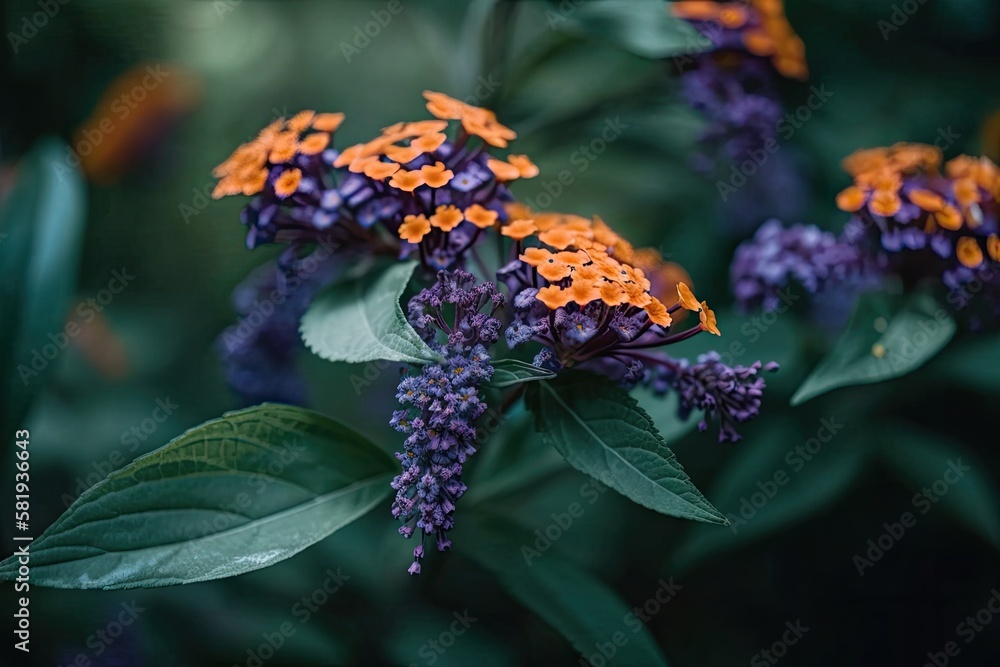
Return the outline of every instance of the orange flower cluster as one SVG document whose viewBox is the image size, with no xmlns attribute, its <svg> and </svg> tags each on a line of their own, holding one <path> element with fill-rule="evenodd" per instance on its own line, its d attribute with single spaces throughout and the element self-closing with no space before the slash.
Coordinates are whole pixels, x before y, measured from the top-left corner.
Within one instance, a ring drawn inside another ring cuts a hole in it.
<svg viewBox="0 0 1000 667">
<path fill-rule="evenodd" d="M 330 142 L 331 136 L 345 119 L 342 113 L 317 113 L 313 111 L 301 111 L 290 119 L 278 118 L 262 130 L 255 139 L 238 147 L 231 156 L 213 170 L 213 175 L 220 179 L 212 194 L 215 199 L 235 194 L 252 195 L 259 193 L 264 189 L 271 167 L 289 164 L 296 155 L 317 155 L 326 149 Z M 302 178 L 301 169 L 291 167 L 284 169 L 275 182 L 275 192 L 280 198 L 288 197 L 296 191 Z"/>
<path fill-rule="evenodd" d="M 446 131 L 451 120 L 458 120 L 466 135 L 478 137 L 491 146 L 504 147 L 517 136 L 513 131 L 499 123 L 492 111 L 470 105 L 440 93 L 425 91 L 424 96 L 427 100 L 427 109 L 438 119 L 397 123 L 383 129 L 380 136 L 366 143 L 358 144 L 345 149 L 334 162 L 335 167 L 347 167 L 351 172 L 362 173 L 375 180 L 382 181 L 388 178 L 388 186 L 411 194 L 422 185 L 434 189 L 446 186 L 456 176 L 443 162 L 435 160 L 417 169 L 408 170 L 403 167 L 423 155 L 433 153 L 447 141 Z M 507 162 L 489 157 L 488 165 L 499 181 L 510 181 L 520 177 L 529 178 L 537 174 L 539 169 L 525 156 L 510 156 Z M 423 223 L 414 223 L 411 229 L 423 228 Z"/>
<path fill-rule="evenodd" d="M 782 0 L 745 0 L 741 2 L 715 2 L 703 0 L 683 0 L 669 3 L 670 11 L 677 17 L 696 22 L 714 22 L 726 29 L 740 31 L 740 38 L 747 51 L 757 56 L 770 58 L 776 70 L 787 77 L 804 81 L 808 76 L 808 68 L 805 57 L 805 46 L 786 18 Z"/>
<path fill-rule="evenodd" d="M 502 234 L 521 240 L 530 237 L 537 238 L 541 245 L 524 248 L 519 258 L 550 284 L 538 290 L 537 299 L 553 311 L 574 302 L 581 307 L 598 300 L 610 307 L 626 306 L 643 309 L 653 323 L 665 327 L 671 326 L 672 318 L 666 305 L 650 292 L 652 284 L 645 271 L 626 260 L 641 257 L 647 262 L 653 257 L 649 251 L 636 251 L 597 216 L 592 220 L 577 215 L 552 213 L 533 213 L 522 204 L 512 204 L 507 207 L 511 220 L 501 230 Z M 702 329 L 720 336 L 714 314 L 705 302 L 698 302 L 684 282 L 677 281 L 679 306 L 700 314 Z"/>
<path fill-rule="evenodd" d="M 837 195 L 837 205 L 842 210 L 855 213 L 866 207 L 872 214 L 886 218 L 896 215 L 905 203 L 913 204 L 925 214 L 923 232 L 930 234 L 940 230 L 959 233 L 963 228 L 973 233 L 983 225 L 984 208 L 1000 202 L 1000 169 L 988 159 L 960 156 L 944 164 L 945 177 L 937 173 L 943 158 L 940 150 L 930 145 L 898 143 L 890 147 L 859 150 L 844 159 L 843 167 L 854 179 L 854 184 Z M 978 268 L 986 258 L 977 237 L 963 234 L 955 243 L 956 257 L 967 268 Z M 995 261 L 1000 261 L 1000 240 L 994 232 L 986 236 L 986 253 Z M 908 178 L 912 187 L 902 187 Z"/>
</svg>

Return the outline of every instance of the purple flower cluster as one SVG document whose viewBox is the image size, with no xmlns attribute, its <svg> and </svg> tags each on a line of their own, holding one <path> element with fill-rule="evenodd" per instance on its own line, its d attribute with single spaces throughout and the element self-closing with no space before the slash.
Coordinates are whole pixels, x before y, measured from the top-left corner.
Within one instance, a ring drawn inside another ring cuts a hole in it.
<svg viewBox="0 0 1000 667">
<path fill-rule="evenodd" d="M 778 126 L 784 114 L 772 81 L 773 73 L 765 61 L 756 59 L 743 59 L 724 65 L 709 57 L 702 57 L 689 69 L 682 73 L 681 79 L 683 94 L 688 103 L 705 117 L 707 124 L 698 141 L 707 147 L 707 153 L 698 156 L 698 167 L 708 172 L 714 165 L 713 155 L 719 151 L 732 161 L 747 159 L 753 151 L 758 151 L 770 140 L 776 139 Z"/>
<path fill-rule="evenodd" d="M 303 348 L 299 333 L 299 322 L 317 292 L 333 280 L 338 269 L 328 250 L 322 248 L 301 259 L 288 251 L 276 261 L 259 267 L 234 289 L 232 299 L 239 321 L 222 332 L 217 343 L 228 383 L 248 406 L 269 401 L 300 405 L 306 402 L 305 385 L 296 366 L 296 358 Z"/>
<path fill-rule="evenodd" d="M 720 355 L 715 351 L 699 356 L 696 364 L 691 364 L 686 360 L 663 359 L 648 371 L 646 381 L 655 394 L 663 396 L 672 390 L 678 393 L 679 401 L 679 417 L 686 420 L 694 410 L 704 410 L 704 417 L 699 424 L 699 430 L 706 431 L 710 419 L 717 421 L 720 427 L 719 442 L 737 442 L 742 438 L 734 427 L 754 419 L 760 410 L 765 381 L 759 374 L 761 370 L 774 372 L 779 366 L 774 361 L 764 365 L 758 360 L 749 367 L 739 366 L 731 367 L 722 362 Z"/>
<path fill-rule="evenodd" d="M 813 294 L 823 290 L 830 284 L 842 285 L 850 281 L 862 281 L 869 271 L 864 255 L 857 246 L 839 240 L 831 233 L 822 231 L 817 226 L 797 224 L 785 229 L 778 220 L 770 220 L 760 227 L 752 239 L 743 243 L 737 248 L 731 268 L 732 287 L 738 304 L 745 310 L 759 309 L 772 310 L 780 305 L 780 292 L 794 281 Z"/>
<path fill-rule="evenodd" d="M 397 492 L 391 514 L 403 522 L 398 532 L 409 539 L 418 528 L 422 533 L 422 538 L 433 537 L 440 552 L 452 545 L 447 536 L 454 524 L 455 503 L 467 490 L 461 479 L 464 461 L 476 451 L 476 422 L 488 408 L 480 394 L 480 388 L 492 378 L 493 369 L 487 347 L 497 341 L 501 324 L 492 314 L 502 307 L 504 299 L 491 282 L 477 285 L 474 276 L 462 271 L 441 272 L 434 287 L 424 290 L 410 300 L 408 319 L 424 340 L 444 358 L 443 362 L 423 366 L 418 375 L 405 375 L 399 384 L 397 398 L 404 408 L 393 413 L 391 425 L 407 436 L 403 451 L 396 454 L 403 471 L 391 484 Z M 410 574 L 419 574 L 424 553 L 423 539 L 414 549 L 414 561 L 409 570 Z M 446 342 L 436 342 L 442 332 L 446 335 Z M 446 314 L 454 311 L 451 322 L 446 322 Z"/>
</svg>

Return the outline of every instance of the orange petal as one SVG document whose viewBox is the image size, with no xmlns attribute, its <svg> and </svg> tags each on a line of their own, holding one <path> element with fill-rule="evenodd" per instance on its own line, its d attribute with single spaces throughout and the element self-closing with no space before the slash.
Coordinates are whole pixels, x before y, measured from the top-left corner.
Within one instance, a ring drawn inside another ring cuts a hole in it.
<svg viewBox="0 0 1000 667">
<path fill-rule="evenodd" d="M 990 258 L 996 262 L 1000 262 L 1000 238 L 996 234 L 992 234 L 987 239 L 987 250 Z"/>
<path fill-rule="evenodd" d="M 486 208 L 478 204 L 474 204 L 464 210 L 464 218 L 480 229 L 485 229 L 491 227 L 496 223 L 498 216 L 497 212 Z"/>
<path fill-rule="evenodd" d="M 556 286 L 546 286 L 538 291 L 536 298 L 544 304 L 551 310 L 555 310 L 566 305 L 574 299 L 569 289 L 562 289 Z"/>
<path fill-rule="evenodd" d="M 412 192 L 418 187 L 424 184 L 423 176 L 420 171 L 415 170 L 411 171 L 401 170 L 395 173 L 389 183 L 390 186 L 403 191 Z"/>
<path fill-rule="evenodd" d="M 397 172 L 401 168 L 398 164 L 391 162 L 384 162 L 375 160 L 366 164 L 364 168 L 364 174 L 376 180 L 381 181 Z"/>
<path fill-rule="evenodd" d="M 292 168 L 284 171 L 275 181 L 274 188 L 276 195 L 281 198 L 286 198 L 296 191 L 301 181 L 302 173 L 300 169 Z"/>
<path fill-rule="evenodd" d="M 521 261 L 533 267 L 537 267 L 543 263 L 548 261 L 554 258 L 554 254 L 544 248 L 530 247 L 525 249 L 523 253 L 518 257 Z"/>
<path fill-rule="evenodd" d="M 498 181 L 505 182 L 515 180 L 520 177 L 520 172 L 518 168 L 506 162 L 490 157 L 487 162 L 487 165 Z"/>
<path fill-rule="evenodd" d="M 320 113 L 315 116 L 312 121 L 312 128 L 321 131 L 331 133 L 337 130 L 342 123 L 345 117 L 344 113 Z"/>
<path fill-rule="evenodd" d="M 306 155 L 315 155 L 325 150 L 329 144 L 330 138 L 329 134 L 322 132 L 318 132 L 309 135 L 299 143 L 299 152 Z"/>
<path fill-rule="evenodd" d="M 959 230 L 962 226 L 962 215 L 957 209 L 950 205 L 946 205 L 943 209 L 935 214 L 934 219 L 942 228 L 953 231 Z"/>
<path fill-rule="evenodd" d="M 431 228 L 431 224 L 424 215 L 409 215 L 404 218 L 404 222 L 399 226 L 398 233 L 400 238 L 414 244 L 419 243 L 426 234 L 430 232 Z"/>
<path fill-rule="evenodd" d="M 538 175 L 539 171 L 538 167 L 525 155 L 510 155 L 508 158 L 508 163 L 516 168 L 521 178 L 532 178 Z"/>
<path fill-rule="evenodd" d="M 701 310 L 701 304 L 699 303 L 690 289 L 684 282 L 679 282 L 677 285 L 677 289 L 681 306 L 687 310 L 694 312 L 697 312 Z"/>
<path fill-rule="evenodd" d="M 924 189 L 915 189 L 909 193 L 909 200 L 925 211 L 934 212 L 940 211 L 945 206 L 945 202 L 943 198 L 935 193 Z"/>
<path fill-rule="evenodd" d="M 453 171 L 446 169 L 445 164 L 441 162 L 437 162 L 433 165 L 425 165 L 421 167 L 420 172 L 426 184 L 433 188 L 444 187 L 454 176 Z"/>
<path fill-rule="evenodd" d="M 449 232 L 461 223 L 464 219 L 461 211 L 451 204 L 447 206 L 438 206 L 434 214 L 430 219 L 431 225 L 440 229 L 445 232 Z"/>
<path fill-rule="evenodd" d="M 647 315 L 652 322 L 662 327 L 669 327 L 672 321 L 672 319 L 665 306 L 660 301 L 655 298 L 651 298 L 651 302 L 644 309 Z"/>
<path fill-rule="evenodd" d="M 701 304 L 700 321 L 702 329 L 720 337 L 721 333 L 717 325 L 717 319 L 713 311 L 708 307 L 707 303 L 703 301 Z"/>
<path fill-rule="evenodd" d="M 848 212 L 855 212 L 863 207 L 867 199 L 867 192 L 861 188 L 856 186 L 850 186 L 837 195 L 836 202 L 839 209 Z"/>
<path fill-rule="evenodd" d="M 501 229 L 501 234 L 516 240 L 521 240 L 536 233 L 537 228 L 532 220 L 515 220 L 510 222 Z"/>
<path fill-rule="evenodd" d="M 956 244 L 956 255 L 961 264 L 966 267 L 971 269 L 979 267 L 984 262 L 984 255 L 978 242 L 975 238 L 969 237 L 961 237 Z"/>
</svg>

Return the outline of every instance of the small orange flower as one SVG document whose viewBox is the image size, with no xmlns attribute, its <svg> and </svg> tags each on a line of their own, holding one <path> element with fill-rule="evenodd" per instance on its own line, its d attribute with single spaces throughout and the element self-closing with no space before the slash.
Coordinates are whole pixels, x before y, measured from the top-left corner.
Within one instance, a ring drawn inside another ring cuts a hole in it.
<svg viewBox="0 0 1000 667">
<path fill-rule="evenodd" d="M 490 157 L 487 161 L 487 165 L 498 181 L 503 182 L 513 181 L 520 177 L 520 172 L 518 168 L 504 161 Z"/>
<path fill-rule="evenodd" d="M 430 232 L 431 228 L 431 222 L 423 215 L 407 215 L 398 230 L 399 237 L 402 239 L 414 244 L 419 243 L 426 234 Z"/>
<path fill-rule="evenodd" d="M 924 189 L 915 189 L 909 193 L 909 198 L 911 202 L 926 211 L 935 212 L 942 210 L 945 205 L 944 199 L 935 193 Z"/>
<path fill-rule="evenodd" d="M 464 210 L 464 218 L 480 229 L 485 229 L 491 227 L 496 223 L 498 216 L 497 212 L 486 208 L 478 204 L 474 204 Z"/>
<path fill-rule="evenodd" d="M 516 133 L 496 121 L 494 115 L 486 110 L 470 107 L 478 112 L 466 114 L 462 118 L 463 129 L 470 135 L 477 136 L 487 143 L 495 147 L 504 148 L 508 145 L 508 141 L 516 138 Z"/>
<path fill-rule="evenodd" d="M 384 150 L 385 155 L 396 162 L 402 164 L 406 164 L 414 160 L 425 152 L 419 148 L 412 146 L 405 146 L 389 145 Z"/>
<path fill-rule="evenodd" d="M 717 319 L 714 312 L 708 307 L 707 303 L 703 301 L 701 304 L 700 321 L 702 329 L 720 337 L 721 333 L 717 325 Z"/>
<path fill-rule="evenodd" d="M 650 294 L 639 285 L 633 282 L 623 284 L 623 288 L 626 293 L 628 303 L 634 307 L 644 308 L 652 302 L 652 298 Z"/>
<path fill-rule="evenodd" d="M 961 264 L 966 267 L 972 269 L 979 267 L 984 262 L 984 256 L 978 241 L 972 237 L 961 237 L 956 244 L 956 255 Z"/>
<path fill-rule="evenodd" d="M 870 209 L 874 214 L 886 217 L 890 217 L 896 214 L 899 210 L 901 206 L 901 201 L 899 197 L 895 192 L 884 190 L 878 190 L 873 194 L 870 205 Z"/>
<path fill-rule="evenodd" d="M 291 132 L 281 132 L 274 138 L 268 159 L 272 164 L 283 164 L 288 162 L 295 156 L 298 146 L 297 137 L 297 133 Z"/>
<path fill-rule="evenodd" d="M 521 240 L 536 233 L 537 229 L 533 220 L 515 220 L 510 222 L 501 229 L 501 234 L 516 240 Z"/>
<path fill-rule="evenodd" d="M 440 229 L 445 232 L 449 232 L 461 223 L 464 219 L 461 211 L 451 204 L 447 206 L 438 206 L 434 215 L 431 216 L 430 221 L 431 225 Z"/>
<path fill-rule="evenodd" d="M 968 207 L 979 201 L 979 190 L 978 186 L 974 180 L 970 178 L 958 178 L 953 185 L 953 192 L 958 202 L 964 207 Z"/>
<path fill-rule="evenodd" d="M 274 187 L 276 195 L 280 198 L 285 198 L 296 192 L 301 181 L 302 173 L 300 169 L 296 168 L 292 168 L 285 171 L 279 176 L 275 182 Z"/>
<path fill-rule="evenodd" d="M 651 297 L 651 302 L 645 307 L 645 311 L 650 320 L 654 323 L 662 327 L 669 327 L 672 321 L 672 319 L 665 306 L 657 299 Z"/>
<path fill-rule="evenodd" d="M 395 173 L 389 183 L 390 186 L 403 191 L 412 192 L 418 187 L 424 184 L 424 179 L 420 170 L 407 171 L 401 169 Z"/>
<path fill-rule="evenodd" d="M 444 94 L 431 91 L 424 91 L 423 95 L 427 102 L 426 108 L 430 113 L 438 118 L 449 120 L 456 120 L 462 118 L 468 105 L 462 102 Z"/>
<path fill-rule="evenodd" d="M 310 110 L 303 110 L 294 115 L 287 123 L 287 128 L 297 135 L 300 134 L 309 128 L 315 116 L 315 112 Z"/>
<path fill-rule="evenodd" d="M 573 301 L 582 306 L 589 304 L 593 301 L 601 299 L 601 294 L 599 289 L 595 286 L 593 281 L 587 280 L 578 281 L 574 280 L 567 289 Z"/>
<path fill-rule="evenodd" d="M 934 214 L 934 219 L 942 228 L 953 231 L 959 230 L 962 226 L 962 216 L 960 212 L 951 205 L 946 205 L 942 210 Z"/>
<path fill-rule="evenodd" d="M 599 286 L 599 290 L 602 301 L 607 305 L 612 307 L 620 305 L 627 302 L 628 298 L 625 289 L 618 283 L 610 281 L 603 281 Z"/>
<path fill-rule="evenodd" d="M 555 227 L 539 234 L 539 239 L 544 243 L 557 249 L 562 250 L 574 244 L 578 236 L 578 232 L 564 227 Z"/>
<path fill-rule="evenodd" d="M 424 120 L 420 121 L 409 122 L 402 125 L 401 131 L 408 133 L 411 136 L 418 136 L 443 132 L 448 126 L 448 122 L 444 120 Z"/>
<path fill-rule="evenodd" d="M 363 173 L 370 166 L 374 164 L 378 164 L 380 161 L 378 156 L 372 155 L 365 155 L 367 156 L 360 157 L 352 161 L 348 166 L 349 171 L 353 173 Z"/>
<path fill-rule="evenodd" d="M 363 155 L 366 147 L 365 144 L 356 144 L 345 149 L 338 155 L 333 164 L 334 167 L 339 168 L 348 165 Z"/>
<path fill-rule="evenodd" d="M 417 137 L 410 142 L 410 146 L 419 150 L 424 153 L 428 152 L 432 152 L 438 149 L 447 139 L 446 135 L 442 133 L 430 133 Z"/>
<path fill-rule="evenodd" d="M 345 117 L 344 113 L 320 113 L 315 116 L 312 121 L 312 128 L 324 132 L 331 133 L 337 130 L 342 123 Z"/>
<path fill-rule="evenodd" d="M 539 171 L 538 167 L 525 155 L 510 155 L 507 160 L 509 164 L 517 169 L 521 178 L 532 178 L 538 175 Z"/>
<path fill-rule="evenodd" d="M 317 132 L 309 135 L 299 143 L 299 152 L 306 155 L 314 155 L 320 153 L 326 149 L 329 144 L 330 138 L 329 134 L 321 132 Z"/>
<path fill-rule="evenodd" d="M 245 178 L 242 189 L 242 194 L 249 196 L 259 193 L 264 189 L 268 176 L 268 169 L 260 169 L 253 174 Z"/>
<path fill-rule="evenodd" d="M 371 178 L 381 181 L 397 172 L 400 168 L 399 164 L 392 162 L 384 162 L 375 160 L 366 164 L 364 168 L 364 173 Z"/>
<path fill-rule="evenodd" d="M 688 286 L 683 282 L 679 282 L 677 285 L 677 289 L 681 306 L 687 310 L 694 312 L 697 312 L 701 310 L 701 306 Z"/>
<path fill-rule="evenodd" d="M 533 267 L 537 267 L 544 263 L 554 259 L 555 255 L 548 250 L 542 248 L 530 247 L 525 249 L 523 253 L 518 257 L 521 261 Z"/>
<path fill-rule="evenodd" d="M 432 165 L 425 165 L 421 167 L 420 172 L 426 184 L 433 188 L 444 187 L 454 176 L 453 171 L 446 169 L 445 164 L 439 161 Z"/>
<path fill-rule="evenodd" d="M 836 202 L 839 209 L 848 212 L 855 212 L 861 209 L 867 200 L 869 194 L 863 189 L 856 186 L 850 186 L 837 195 Z"/>
<path fill-rule="evenodd" d="M 996 262 L 1000 262 L 1000 238 L 995 234 L 991 234 L 987 239 L 987 250 L 990 258 Z"/>
<path fill-rule="evenodd" d="M 550 285 L 542 288 L 537 293 L 536 298 L 544 304 L 551 310 L 555 310 L 568 304 L 573 300 L 573 295 L 569 289 L 562 289 L 557 286 Z"/>
</svg>

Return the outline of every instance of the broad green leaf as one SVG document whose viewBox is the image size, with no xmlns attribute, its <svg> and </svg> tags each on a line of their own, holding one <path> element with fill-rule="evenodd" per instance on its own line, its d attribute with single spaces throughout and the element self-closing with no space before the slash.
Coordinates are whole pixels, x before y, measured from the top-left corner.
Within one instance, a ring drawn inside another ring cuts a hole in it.
<svg viewBox="0 0 1000 667">
<path fill-rule="evenodd" d="M 536 537 L 502 519 L 478 517 L 464 529 L 459 548 L 494 574 L 508 593 L 561 633 L 584 658 L 588 659 L 598 653 L 600 645 L 612 641 L 615 633 L 622 633 L 628 640 L 617 648 L 613 664 L 666 667 L 667 663 L 647 627 L 612 589 L 551 550 L 541 553 L 532 548 Z"/>
<path fill-rule="evenodd" d="M 823 359 L 793 396 L 791 404 L 795 406 L 836 388 L 881 382 L 908 374 L 921 366 L 937 354 L 955 334 L 956 324 L 949 314 L 931 297 L 925 294 L 915 294 L 908 298 L 899 298 L 880 293 L 869 293 L 861 296 L 846 331 L 831 352 Z"/>
<path fill-rule="evenodd" d="M 557 380 L 529 385 L 526 402 L 536 418 L 536 426 L 547 442 L 556 448 L 571 465 L 643 506 L 670 516 L 725 525 L 726 518 L 707 501 L 694 485 L 660 435 L 649 416 L 628 394 L 607 380 L 588 373 L 567 372 Z"/>
<path fill-rule="evenodd" d="M 830 506 L 849 491 L 866 468 L 871 446 L 868 440 L 841 430 L 842 424 L 835 418 L 825 418 L 805 429 L 792 422 L 780 421 L 759 437 L 748 439 L 738 445 L 711 487 L 711 495 L 730 522 L 729 529 L 719 530 L 709 526 L 693 526 L 671 556 L 670 571 L 680 573 L 727 550 L 737 549 L 751 542 L 792 527 Z"/>
<path fill-rule="evenodd" d="M 67 338 L 65 323 L 75 289 L 85 220 L 86 202 L 85 186 L 79 170 L 67 160 L 69 148 L 58 140 L 50 139 L 41 143 L 24 158 L 18 167 L 14 187 L 5 200 L 0 215 L 0 265 L 5 273 L 0 285 L 0 368 L 3 374 L 0 386 L 0 403 L 7 409 L 6 418 L 12 422 L 20 421 L 53 364 L 36 364 L 36 358 L 48 362 L 41 352 L 42 348 Z"/>
<path fill-rule="evenodd" d="M 555 378 L 555 373 L 516 359 L 502 359 L 493 363 L 494 373 L 489 385 L 495 388 L 503 388 L 527 382 Z"/>
<path fill-rule="evenodd" d="M 661 0 L 594 0 L 580 3 L 560 2 L 557 8 L 546 12 L 547 22 L 554 28 L 568 26 L 607 40 L 628 51 L 647 58 L 662 58 L 686 54 L 696 55 L 711 44 L 687 22 L 672 16 L 669 10 L 669 5 Z M 568 5 L 572 10 L 564 10 Z"/>
<path fill-rule="evenodd" d="M 290 557 L 368 512 L 389 495 L 395 464 L 389 456 L 356 432 L 319 414 L 296 407 L 268 404 L 225 415 L 188 431 L 165 446 L 134 461 L 88 490 L 31 545 L 33 584 L 52 587 L 114 589 L 174 585 L 227 577 L 259 569 Z M 10 580 L 18 575 L 15 557 L 0 563 L 0 579 Z"/>
<path fill-rule="evenodd" d="M 319 356 L 330 361 L 361 362 L 384 360 L 422 364 L 436 361 L 440 358 L 414 331 L 403 314 L 399 301 L 417 264 L 413 262 L 393 263 L 357 278 L 337 283 L 315 300 L 302 318 L 300 330 L 305 345 Z"/>
<path fill-rule="evenodd" d="M 881 456 L 886 465 L 912 487 L 914 511 L 917 515 L 938 511 L 935 507 L 954 516 L 957 521 L 973 531 L 994 547 L 1000 549 L 1000 496 L 985 464 L 953 441 L 910 427 L 898 425 L 881 431 Z"/>
</svg>

